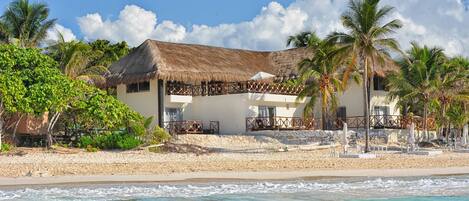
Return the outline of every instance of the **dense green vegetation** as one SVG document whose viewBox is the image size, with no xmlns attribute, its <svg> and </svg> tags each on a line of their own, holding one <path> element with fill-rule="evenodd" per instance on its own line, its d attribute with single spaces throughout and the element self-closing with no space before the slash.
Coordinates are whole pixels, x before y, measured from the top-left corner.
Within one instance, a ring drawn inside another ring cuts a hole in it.
<svg viewBox="0 0 469 201">
<path fill-rule="evenodd" d="M 49 9 L 46 4 L 40 3 L 31 3 L 27 0 L 17 0 L 10 3 L 6 10 L 0 18 L 0 41 L 7 43 L 11 43 L 19 45 L 21 47 L 37 47 L 45 38 L 48 30 L 54 26 L 56 19 L 47 19 L 49 14 Z"/>
<path fill-rule="evenodd" d="M 6 127 L 12 128 L 5 123 L 13 121 L 17 124 L 24 116 L 34 116 L 39 117 L 47 114 L 48 119 L 46 144 L 50 146 L 54 143 L 52 135 L 67 132 L 76 132 L 83 136 L 76 145 L 93 150 L 100 149 L 132 149 L 144 143 L 161 143 L 169 139 L 169 135 L 160 128 L 148 129 L 151 119 L 147 120 L 111 95 L 95 86 L 104 86 L 105 82 L 104 76 L 112 62 L 116 61 L 128 53 L 129 48 L 126 42 L 122 42 L 113 44 L 106 40 L 98 40 L 90 42 L 74 41 L 66 42 L 60 32 L 58 41 L 53 44 L 46 44 L 44 40 L 46 36 L 47 31 L 55 25 L 55 19 L 48 19 L 49 10 L 46 4 L 40 3 L 31 3 L 27 0 L 14 0 L 7 8 L 0 18 L 0 43 L 5 44 L 0 46 L 0 145 Z M 9 145 L 3 143 L 2 150 L 9 149 Z M 11 137 L 15 140 L 16 127 Z"/>
<path fill-rule="evenodd" d="M 461 56 L 451 58 L 444 54 L 444 50 L 436 47 L 419 46 L 416 42 L 412 42 L 412 48 L 406 52 L 402 51 L 397 41 L 390 36 L 403 26 L 399 20 L 387 18 L 394 8 L 387 6 L 379 6 L 380 0 L 350 0 L 348 8 L 341 16 L 341 22 L 348 32 L 340 33 L 336 32 L 329 34 L 326 39 L 321 40 L 312 32 L 303 32 L 288 38 L 286 46 L 303 47 L 311 49 L 311 57 L 304 60 L 299 64 L 300 82 L 306 85 L 305 89 L 301 92 L 300 97 L 310 96 L 314 97 L 305 108 L 305 115 L 311 114 L 317 97 L 321 99 L 322 116 L 323 122 L 327 115 L 331 115 L 337 104 L 336 94 L 347 89 L 347 83 L 352 79 L 357 81 L 357 76 L 361 75 L 361 81 L 363 88 L 364 113 L 366 124 L 366 143 L 368 140 L 370 107 L 368 101 L 370 84 L 377 72 L 388 74 L 379 76 L 385 76 L 390 100 L 397 99 L 403 115 L 411 114 L 427 117 L 435 117 L 441 134 L 447 136 L 448 128 L 462 128 L 469 120 L 468 104 L 469 100 L 469 60 Z M 395 65 L 400 67 L 400 72 L 379 72 L 388 65 Z M 393 51 L 398 59 L 394 62 L 390 55 Z M 427 124 L 424 120 L 424 128 L 426 133 Z M 365 149 L 368 150 L 368 142 Z"/>
<path fill-rule="evenodd" d="M 31 48 L 22 48 L 12 45 L 0 45 L 0 120 L 2 123 L 16 114 L 25 115 L 31 115 L 40 116 L 48 112 L 47 143 L 49 146 L 53 143 L 52 138 L 52 133 L 61 131 L 54 128 L 58 121 L 66 128 L 79 128 L 83 130 L 99 129 L 114 130 L 125 129 L 129 131 L 121 136 L 128 141 L 130 135 L 141 136 L 145 134 L 144 123 L 144 118 L 114 97 L 99 89 L 80 80 L 73 80 L 64 75 L 57 67 L 57 63 L 50 57 L 41 53 L 39 49 Z M 123 143 L 120 147 L 128 147 L 131 145 Z M 133 141 L 134 144 L 140 141 Z"/>
</svg>

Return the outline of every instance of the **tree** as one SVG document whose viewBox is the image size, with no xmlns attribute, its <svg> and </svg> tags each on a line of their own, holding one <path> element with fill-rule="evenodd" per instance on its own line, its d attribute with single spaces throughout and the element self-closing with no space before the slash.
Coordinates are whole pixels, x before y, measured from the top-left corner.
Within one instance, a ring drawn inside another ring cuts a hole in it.
<svg viewBox="0 0 469 201">
<path fill-rule="evenodd" d="M 467 84 L 469 75 L 466 61 L 457 58 L 447 62 L 439 68 L 435 72 L 437 79 L 434 80 L 436 91 L 431 95 L 438 100 L 438 104 L 440 109 L 440 116 L 441 124 L 446 127 L 445 133 L 447 140 L 449 136 L 447 132 L 450 127 L 450 117 L 446 116 L 450 105 L 456 102 L 467 102 L 469 99 L 469 95 L 466 90 L 467 90 Z"/>
<path fill-rule="evenodd" d="M 81 41 L 77 41 L 65 42 L 62 36 L 60 36 L 58 41 L 56 44 L 52 45 L 47 48 L 48 54 L 53 58 L 59 63 L 59 67 L 64 75 L 72 79 L 82 80 L 89 83 L 99 85 L 105 83 L 104 73 L 108 72 L 107 67 L 103 66 L 97 66 L 90 64 L 102 55 L 102 52 L 98 51 L 93 51 L 91 47 L 87 44 Z"/>
<path fill-rule="evenodd" d="M 306 87 L 299 94 L 298 98 L 302 99 L 308 96 L 311 97 L 305 108 L 305 114 L 312 112 L 318 96 L 321 98 L 321 107 L 322 125 L 323 129 L 326 129 L 326 122 L 329 109 L 335 110 L 338 104 L 338 101 L 336 96 L 338 92 L 342 91 L 342 83 L 338 69 L 340 65 L 337 60 L 331 54 L 335 47 L 323 41 L 315 46 L 308 46 L 314 53 L 313 57 L 302 60 L 299 64 L 299 68 L 300 80 L 305 83 Z"/>
<path fill-rule="evenodd" d="M 369 78 L 373 76 L 375 64 L 384 66 L 385 61 L 389 58 L 389 50 L 400 52 L 398 42 L 393 38 L 389 38 L 388 35 L 393 33 L 402 26 L 400 21 L 396 19 L 384 22 L 394 7 L 386 6 L 378 7 L 379 0 L 350 0 L 347 11 L 342 14 L 341 19 L 343 25 L 348 31 L 347 33 L 335 32 L 329 35 L 327 40 L 336 44 L 339 46 L 335 55 L 342 58 L 347 58 L 352 62 L 346 72 L 347 73 L 358 68 L 362 72 L 363 94 L 365 125 L 365 151 L 369 153 L 369 146 L 370 112 L 368 88 L 369 86 Z"/>
<path fill-rule="evenodd" d="M 92 51 L 97 51 L 101 52 L 100 56 L 99 56 L 91 62 L 91 65 L 96 66 L 102 66 L 109 67 L 113 62 L 117 61 L 124 56 L 128 54 L 130 50 L 128 44 L 124 41 L 117 43 L 112 44 L 110 41 L 106 40 L 96 40 L 88 44 L 91 46 Z"/>
<path fill-rule="evenodd" d="M 317 44 L 322 40 L 314 33 L 316 32 L 302 32 L 298 34 L 293 36 L 289 36 L 287 40 L 287 47 L 290 46 L 296 47 L 296 48 L 312 46 L 317 46 Z"/>
<path fill-rule="evenodd" d="M 5 42 L 10 42 L 15 39 L 20 47 L 36 47 L 46 38 L 47 31 L 55 25 L 56 19 L 48 19 L 49 13 L 49 9 L 46 4 L 40 3 L 31 3 L 27 0 L 16 0 L 11 2 L 0 19 L 0 38 Z"/>
<path fill-rule="evenodd" d="M 70 78 L 75 79 L 82 80 L 89 83 L 97 85 L 103 85 L 105 82 L 104 74 L 108 72 L 108 67 L 113 63 L 128 53 L 129 49 L 126 43 L 124 42 L 113 44 L 106 40 L 99 40 L 89 43 L 78 41 L 65 42 L 60 34 L 59 40 L 54 44 L 47 48 L 48 54 L 58 62 L 62 72 Z"/>
<path fill-rule="evenodd" d="M 0 149 L 2 146 L 2 138 L 4 133 L 4 129 L 5 117 L 11 114 L 18 112 L 24 111 L 27 105 L 24 98 L 26 94 L 27 89 L 23 84 L 22 76 L 17 72 L 10 70 L 6 70 L 0 69 Z"/>
<path fill-rule="evenodd" d="M 416 42 L 412 42 L 412 48 L 407 52 L 407 56 L 399 60 L 400 71 L 392 74 L 388 76 L 388 84 L 389 90 L 388 97 L 393 100 L 398 99 L 398 104 L 400 104 L 402 108 L 407 107 L 411 104 L 416 105 L 423 104 L 423 126 L 424 132 L 427 137 L 427 140 L 429 140 L 427 129 L 427 119 L 429 111 L 429 105 L 433 94 L 437 90 L 436 86 L 436 82 L 439 78 L 437 73 L 442 67 L 446 59 L 442 49 L 436 47 L 430 48 L 426 46 L 421 47 Z M 411 111 L 415 113 L 420 111 Z"/>
<path fill-rule="evenodd" d="M 446 114 L 448 116 L 448 120 L 460 131 L 458 136 L 462 136 L 462 132 L 461 131 L 465 124 L 467 124 L 469 121 L 469 113 L 464 107 L 464 103 L 459 101 L 451 104 Z"/>
</svg>

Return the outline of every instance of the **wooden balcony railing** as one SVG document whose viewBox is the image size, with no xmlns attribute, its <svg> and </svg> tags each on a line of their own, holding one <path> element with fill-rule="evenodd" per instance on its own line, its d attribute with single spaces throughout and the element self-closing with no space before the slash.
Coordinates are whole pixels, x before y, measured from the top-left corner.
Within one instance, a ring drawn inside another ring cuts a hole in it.
<svg viewBox="0 0 469 201">
<path fill-rule="evenodd" d="M 315 130 L 319 129 L 332 130 L 343 129 L 343 122 L 347 123 L 348 128 L 355 129 L 365 129 L 365 116 L 352 116 L 345 118 L 330 118 L 323 126 L 321 119 L 308 118 L 306 119 L 298 117 L 250 117 L 246 118 L 246 131 L 269 130 Z M 413 121 L 417 130 L 423 130 L 423 118 L 419 117 L 415 117 L 411 118 L 397 115 L 370 115 L 370 128 L 375 129 L 407 129 Z M 434 130 L 436 127 L 434 118 L 427 118 L 427 130 Z"/>
<path fill-rule="evenodd" d="M 166 95 L 178 95 L 201 96 L 209 96 L 230 94 L 251 93 L 267 93 L 272 94 L 293 95 L 297 95 L 303 90 L 303 86 L 289 86 L 282 83 L 267 83 L 251 81 L 244 82 L 214 82 L 198 85 L 194 85 L 176 82 L 167 82 L 166 89 Z"/>
<path fill-rule="evenodd" d="M 184 120 L 182 121 L 172 121 L 164 122 L 164 129 L 171 134 L 218 134 L 219 132 L 219 122 L 217 121 L 210 121 L 204 124 L 204 122 L 199 120 Z"/>
<path fill-rule="evenodd" d="M 319 129 L 318 124 L 312 119 L 296 117 L 247 117 L 246 120 L 246 131 L 269 130 L 310 130 Z"/>
<path fill-rule="evenodd" d="M 383 128 L 392 129 L 405 129 L 409 127 L 412 121 L 415 125 L 416 129 L 423 130 L 423 118 L 419 117 L 412 117 L 412 118 L 399 115 L 370 115 L 370 127 L 377 129 Z M 334 122 L 333 128 L 337 129 L 341 129 L 343 122 L 347 123 L 348 128 L 365 128 L 365 116 L 352 116 L 344 119 L 335 119 Z M 436 127 L 434 118 L 427 118 L 427 130 L 434 130 Z"/>
</svg>

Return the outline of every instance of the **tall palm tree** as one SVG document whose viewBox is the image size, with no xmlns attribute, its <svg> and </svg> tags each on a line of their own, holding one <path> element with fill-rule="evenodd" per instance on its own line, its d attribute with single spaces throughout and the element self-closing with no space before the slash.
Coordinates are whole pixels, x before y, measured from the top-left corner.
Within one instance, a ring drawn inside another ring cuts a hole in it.
<svg viewBox="0 0 469 201">
<path fill-rule="evenodd" d="M 396 19 L 385 22 L 390 13 L 394 8 L 389 6 L 378 7 L 379 0 L 350 0 L 347 11 L 342 14 L 341 19 L 343 26 L 349 31 L 345 33 L 341 32 L 335 32 L 329 35 L 327 40 L 336 43 L 339 47 L 336 52 L 336 56 L 350 59 L 352 65 L 350 65 L 346 72 L 349 72 L 355 69 L 359 69 L 362 75 L 363 96 L 365 123 L 365 135 L 366 141 L 365 148 L 365 152 L 369 152 L 369 136 L 370 122 L 369 115 L 370 111 L 368 90 L 369 84 L 369 78 L 373 76 L 375 65 L 384 65 L 385 61 L 389 58 L 389 50 L 400 52 L 398 42 L 393 38 L 387 37 L 402 26 L 400 21 Z"/>
<path fill-rule="evenodd" d="M 5 42 L 10 42 L 14 40 L 22 47 L 34 47 L 39 45 L 46 36 L 48 30 L 55 25 L 56 19 L 48 19 L 49 13 L 49 9 L 46 4 L 40 3 L 31 3 L 27 0 L 16 0 L 11 2 L 0 19 L 0 38 Z"/>
<path fill-rule="evenodd" d="M 301 32 L 295 35 L 291 36 L 288 37 L 286 47 L 291 46 L 298 48 L 301 47 L 315 46 L 322 40 L 315 34 L 317 33 L 313 32 L 305 31 L 306 32 Z"/>
<path fill-rule="evenodd" d="M 467 65 L 464 65 L 460 59 L 456 58 L 455 60 L 451 60 L 443 65 L 436 71 L 436 75 L 437 79 L 434 80 L 436 90 L 432 95 L 437 99 L 440 107 L 440 119 L 442 124 L 447 128 L 450 128 L 450 117 L 446 115 L 450 105 L 451 105 L 455 102 L 467 102 L 469 99 L 469 95 L 466 90 L 467 90 L 467 86 L 468 78 L 469 74 L 467 69 Z M 448 140 L 448 133 L 446 133 L 447 129 L 446 129 L 445 134 Z"/>
<path fill-rule="evenodd" d="M 311 97 L 305 108 L 305 115 L 312 113 L 317 97 L 321 97 L 321 116 L 323 129 L 325 129 L 327 116 L 329 109 L 335 110 L 338 104 L 337 93 L 341 91 L 343 87 L 339 71 L 340 66 L 337 59 L 331 56 L 331 52 L 335 49 L 334 45 L 322 41 L 315 46 L 308 46 L 314 53 L 313 57 L 302 60 L 299 64 L 299 68 L 300 80 L 305 83 L 306 87 L 300 93 L 298 97 L 300 99 L 307 97 Z"/>
<path fill-rule="evenodd" d="M 412 42 L 412 48 L 408 51 L 406 56 L 399 61 L 400 71 L 392 74 L 388 76 L 388 84 L 389 90 L 388 97 L 392 100 L 398 99 L 398 104 L 405 108 L 409 104 L 417 105 L 419 103 L 423 103 L 423 126 L 424 132 L 428 140 L 427 123 L 427 118 L 429 110 L 429 104 L 432 98 L 432 94 L 437 90 L 436 85 L 437 73 L 442 67 L 446 59 L 442 49 L 436 47 L 430 48 L 426 46 L 421 47 L 416 42 Z"/>
<path fill-rule="evenodd" d="M 70 78 L 75 79 L 83 80 L 91 84 L 100 85 L 105 82 L 104 74 L 108 71 L 107 67 L 99 65 L 93 65 L 92 63 L 94 60 L 102 55 L 102 52 L 94 50 L 87 44 L 80 41 L 65 42 L 63 37 L 59 32 L 59 39 L 57 43 L 52 45 L 47 48 L 48 52 L 53 58 L 59 62 L 59 66 L 64 74 Z"/>
</svg>

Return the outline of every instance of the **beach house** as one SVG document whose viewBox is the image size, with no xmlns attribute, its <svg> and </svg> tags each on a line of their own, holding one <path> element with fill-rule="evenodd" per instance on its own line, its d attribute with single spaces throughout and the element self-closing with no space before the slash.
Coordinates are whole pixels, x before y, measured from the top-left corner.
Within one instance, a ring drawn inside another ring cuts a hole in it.
<svg viewBox="0 0 469 201">
<path fill-rule="evenodd" d="M 282 130 L 315 129 L 320 128 L 320 124 L 314 118 L 304 118 L 303 110 L 308 99 L 298 100 L 297 96 L 304 86 L 287 85 L 284 81 L 296 78 L 298 62 L 307 57 L 313 56 L 305 48 L 298 48 L 279 51 L 255 51 L 207 46 L 203 45 L 172 43 L 153 40 L 147 40 L 139 46 L 135 48 L 126 56 L 112 65 L 108 77 L 108 86 L 116 88 L 117 98 L 145 116 L 153 116 L 156 123 L 172 132 L 181 133 L 198 133 L 207 132 L 232 134 L 249 132 L 259 130 L 273 129 Z M 340 95 L 339 108 L 329 124 L 331 128 L 337 127 L 337 119 L 359 126 L 363 124 L 363 98 L 361 86 L 352 82 L 346 92 Z M 395 126 L 391 123 L 394 115 L 400 115 L 395 102 L 388 102 L 385 97 L 386 93 L 382 77 L 376 75 L 370 90 L 370 101 L 373 118 L 384 127 Z M 388 69 L 383 68 L 374 68 L 383 76 Z M 314 117 L 320 117 L 320 111 L 319 106 L 314 112 Z"/>
</svg>

